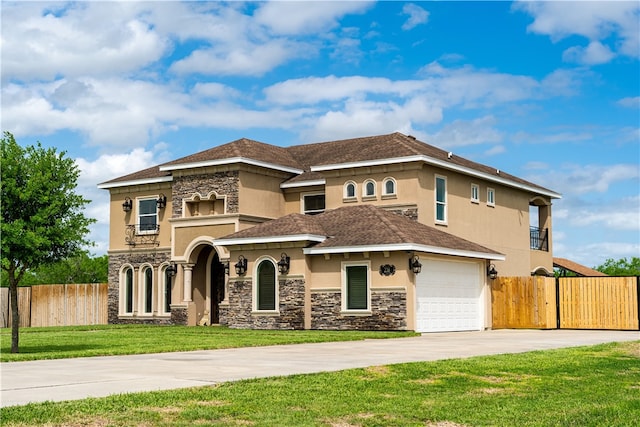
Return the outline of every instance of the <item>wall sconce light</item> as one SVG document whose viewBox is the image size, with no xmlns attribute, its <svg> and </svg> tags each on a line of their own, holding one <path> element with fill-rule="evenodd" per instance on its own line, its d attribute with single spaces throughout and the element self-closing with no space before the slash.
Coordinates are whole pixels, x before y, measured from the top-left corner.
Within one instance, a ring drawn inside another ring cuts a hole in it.
<svg viewBox="0 0 640 427">
<path fill-rule="evenodd" d="M 237 275 L 241 276 L 245 274 L 247 270 L 247 260 L 244 256 L 240 255 L 238 258 L 238 262 L 235 265 L 235 270 Z"/>
<path fill-rule="evenodd" d="M 171 277 L 174 277 L 177 273 L 177 266 L 175 263 L 166 268 L 165 272 Z"/>
<path fill-rule="evenodd" d="M 230 273 L 230 264 L 228 260 L 224 265 L 224 271 L 226 275 L 229 275 Z"/>
<path fill-rule="evenodd" d="M 125 197 L 123 204 L 122 202 L 122 207 L 124 212 L 128 212 L 131 211 L 132 207 L 133 204 L 131 199 L 129 197 Z"/>
<path fill-rule="evenodd" d="M 281 260 L 277 263 L 280 274 L 286 274 L 289 272 L 290 266 L 290 258 L 287 254 L 283 252 L 281 255 Z"/>
<path fill-rule="evenodd" d="M 166 196 L 164 194 L 160 194 L 157 199 L 156 202 L 158 208 L 161 209 L 165 208 L 167 200 Z"/>
<path fill-rule="evenodd" d="M 489 278 L 493 280 L 497 278 L 498 274 L 498 272 L 493 264 L 489 264 L 491 265 L 487 268 L 487 274 Z"/>
<path fill-rule="evenodd" d="M 396 269 L 395 265 L 386 264 L 380 266 L 379 271 L 380 275 L 387 276 L 394 275 L 396 271 Z"/>
<path fill-rule="evenodd" d="M 409 266 L 410 270 L 412 270 L 414 274 L 420 274 L 422 265 L 419 261 L 419 257 L 415 254 L 413 257 L 409 259 Z"/>
</svg>

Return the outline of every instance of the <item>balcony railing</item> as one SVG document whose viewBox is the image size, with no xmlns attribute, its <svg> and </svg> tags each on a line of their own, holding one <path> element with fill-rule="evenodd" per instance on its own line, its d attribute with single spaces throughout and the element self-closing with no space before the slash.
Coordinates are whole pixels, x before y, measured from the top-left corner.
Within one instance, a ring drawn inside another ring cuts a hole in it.
<svg viewBox="0 0 640 427">
<path fill-rule="evenodd" d="M 159 235 L 159 224 L 135 224 L 131 225 L 127 225 L 125 232 L 125 243 L 131 246 L 155 246 L 159 245 L 158 237 Z"/>
<path fill-rule="evenodd" d="M 548 229 L 543 229 L 536 227 L 530 226 L 530 249 L 535 250 L 544 251 L 548 251 Z"/>
</svg>

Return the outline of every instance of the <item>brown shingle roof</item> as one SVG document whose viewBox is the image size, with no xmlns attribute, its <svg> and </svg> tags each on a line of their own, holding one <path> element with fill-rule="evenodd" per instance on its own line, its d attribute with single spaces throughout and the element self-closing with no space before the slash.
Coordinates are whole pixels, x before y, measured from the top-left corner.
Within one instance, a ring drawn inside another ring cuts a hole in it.
<svg viewBox="0 0 640 427">
<path fill-rule="evenodd" d="M 593 276 L 596 277 L 608 276 L 608 275 L 599 271 L 590 268 L 567 259 L 563 258 L 553 257 L 553 263 L 554 267 L 556 267 L 573 272 L 580 276 L 584 276 L 589 277 Z"/>
<path fill-rule="evenodd" d="M 204 151 L 203 151 L 166 163 L 162 167 L 168 167 L 178 165 L 241 157 L 275 165 L 279 165 L 293 168 L 300 169 L 299 163 L 285 148 L 264 143 L 245 138 L 242 138 Z"/>
<path fill-rule="evenodd" d="M 287 182 L 293 183 L 319 179 L 323 177 L 318 171 L 310 171 L 313 166 L 320 167 L 330 165 L 336 165 L 417 156 L 425 156 L 447 165 L 465 168 L 518 184 L 523 184 L 532 188 L 547 192 L 552 191 L 494 168 L 465 159 L 454 154 L 450 156 L 448 152 L 420 141 L 413 137 L 396 132 L 391 134 L 364 137 L 292 146 L 285 148 L 243 138 L 160 165 L 154 169 L 155 174 L 147 177 L 159 177 L 169 175 L 161 169 L 177 166 L 243 157 L 272 165 L 287 167 L 305 171 L 302 175 L 295 175 Z M 137 179 L 139 175 L 149 174 L 150 169 L 142 171 L 109 181 L 104 184 Z"/>
<path fill-rule="evenodd" d="M 313 249 L 363 247 L 408 244 L 465 252 L 500 255 L 493 250 L 402 216 L 371 205 L 359 205 L 330 210 L 318 215 L 291 214 L 221 238 L 221 240 L 277 238 L 283 236 L 310 234 L 325 236 L 326 240 L 315 245 Z"/>
<path fill-rule="evenodd" d="M 119 182 L 125 182 L 134 181 L 157 178 L 163 178 L 171 175 L 171 173 L 167 171 L 160 171 L 159 166 L 154 166 L 149 168 L 110 180 L 103 183 L 100 185 L 109 184 L 115 184 Z"/>
</svg>

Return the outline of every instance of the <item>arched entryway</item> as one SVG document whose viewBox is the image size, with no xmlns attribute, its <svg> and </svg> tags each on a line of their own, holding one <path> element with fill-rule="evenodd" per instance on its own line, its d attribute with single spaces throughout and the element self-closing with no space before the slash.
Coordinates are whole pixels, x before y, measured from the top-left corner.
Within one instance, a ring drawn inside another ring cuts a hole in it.
<svg viewBox="0 0 640 427">
<path fill-rule="evenodd" d="M 191 253 L 191 258 L 193 262 L 192 275 L 192 300 L 195 307 L 195 324 L 200 325 L 208 325 L 220 323 L 219 312 L 220 303 L 225 299 L 225 280 L 226 278 L 224 264 L 220 261 L 220 257 L 214 247 L 209 245 L 200 245 Z"/>
</svg>

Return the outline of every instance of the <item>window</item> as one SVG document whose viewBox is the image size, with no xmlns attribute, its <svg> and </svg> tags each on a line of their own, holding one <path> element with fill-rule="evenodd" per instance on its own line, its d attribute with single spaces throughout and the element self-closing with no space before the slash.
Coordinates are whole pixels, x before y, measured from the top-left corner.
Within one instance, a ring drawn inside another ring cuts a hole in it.
<svg viewBox="0 0 640 427">
<path fill-rule="evenodd" d="M 344 191 L 344 198 L 350 199 L 356 197 L 356 185 L 354 182 L 350 181 L 345 184 Z"/>
<path fill-rule="evenodd" d="M 124 288 L 124 309 L 125 313 L 133 313 L 133 268 L 127 268 L 124 273 L 124 279 L 125 283 Z"/>
<path fill-rule="evenodd" d="M 169 272 L 168 268 L 164 268 L 164 291 L 163 296 L 164 294 L 163 311 L 165 313 L 170 313 L 171 311 L 170 307 L 171 303 L 171 289 L 173 276 Z"/>
<path fill-rule="evenodd" d="M 147 234 L 156 233 L 158 221 L 157 220 L 157 209 L 156 198 L 151 198 L 149 199 L 142 199 L 138 200 L 138 222 L 139 226 L 138 232 L 142 234 Z"/>
<path fill-rule="evenodd" d="M 150 267 L 146 267 L 143 272 L 144 280 L 144 313 L 151 313 L 153 310 L 153 269 Z"/>
<path fill-rule="evenodd" d="M 325 194 L 309 194 L 307 195 L 303 195 L 303 200 L 304 214 L 313 215 L 318 214 L 324 212 L 325 208 Z"/>
<path fill-rule="evenodd" d="M 376 186 L 375 181 L 371 180 L 367 180 L 364 184 L 364 192 L 363 196 L 368 197 L 375 197 L 376 193 L 376 189 L 375 191 Z"/>
<path fill-rule="evenodd" d="M 471 184 L 471 202 L 475 203 L 479 203 L 479 186 L 476 184 Z"/>
<path fill-rule="evenodd" d="M 394 179 L 392 178 L 386 178 L 383 183 L 383 195 L 395 195 L 396 193 L 396 183 Z"/>
<path fill-rule="evenodd" d="M 487 191 L 487 205 L 490 206 L 495 206 L 495 190 L 492 188 L 488 188 Z"/>
<path fill-rule="evenodd" d="M 258 311 L 276 311 L 276 270 L 274 262 L 270 260 L 263 260 L 258 264 L 257 271 L 256 294 L 256 307 Z"/>
<path fill-rule="evenodd" d="M 446 177 L 436 176 L 436 183 L 435 200 L 436 214 L 435 216 L 436 222 L 446 223 L 447 219 L 447 202 Z"/>
<path fill-rule="evenodd" d="M 344 285 L 343 308 L 348 311 L 351 310 L 369 310 L 369 297 L 368 280 L 369 270 L 368 265 L 346 265 L 344 269 Z"/>
</svg>

